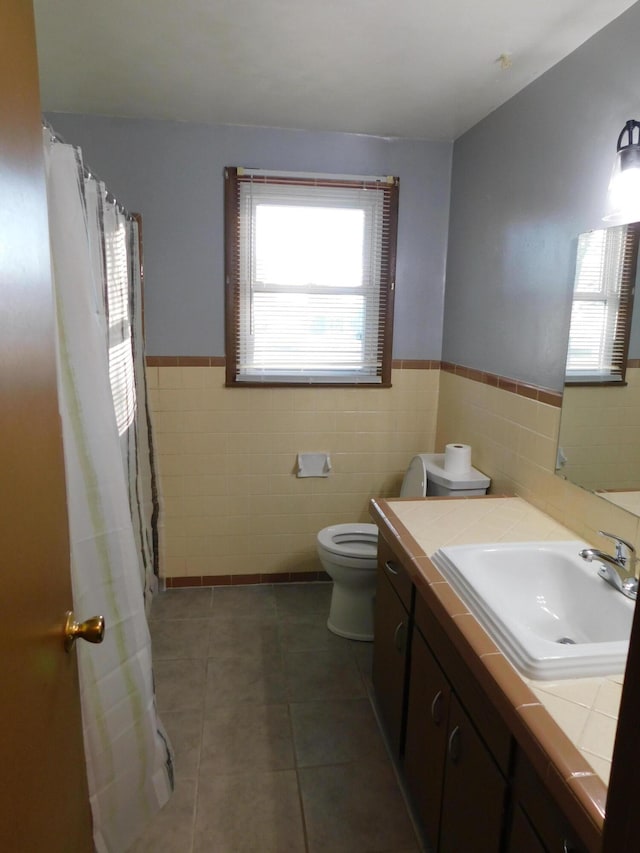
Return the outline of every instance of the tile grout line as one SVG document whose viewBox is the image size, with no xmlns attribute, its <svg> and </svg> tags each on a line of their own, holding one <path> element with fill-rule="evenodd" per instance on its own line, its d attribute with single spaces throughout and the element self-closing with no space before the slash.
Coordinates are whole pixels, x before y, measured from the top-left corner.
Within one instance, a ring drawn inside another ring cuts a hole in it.
<svg viewBox="0 0 640 853">
<path fill-rule="evenodd" d="M 401 775 L 398 761 L 395 756 L 388 738 L 385 733 L 375 699 L 375 695 L 373 685 L 365 684 L 366 695 L 371 707 L 382 742 L 393 771 L 410 822 L 413 830 L 416 845 L 420 853 L 429 853 L 429 849 L 425 845 L 419 823 L 410 801 L 407 789 Z"/>
<path fill-rule="evenodd" d="M 196 779 L 191 837 L 191 844 L 190 853 L 194 853 L 196 830 L 199 808 L 200 774 L 202 754 L 203 738 L 205 718 L 205 703 L 204 692 L 207 683 L 208 669 L 208 664 L 205 660 L 203 695 L 200 726 L 199 748 L 198 751 Z"/>
<path fill-rule="evenodd" d="M 209 603 L 209 613 L 207 617 L 207 633 L 206 656 L 204 660 L 204 679 L 201 712 L 200 731 L 195 790 L 191 837 L 190 853 L 194 853 L 196 837 L 196 831 L 199 808 L 200 774 L 202 755 L 205 714 L 206 686 L 208 682 L 208 664 L 211 626 L 211 621 L 213 614 L 213 590 L 212 588 Z"/>
<path fill-rule="evenodd" d="M 192 849 L 191 853 L 194 853 L 196 840 L 196 831 L 199 808 L 200 777 L 203 749 L 204 731 L 206 715 L 206 688 L 208 683 L 211 635 L 212 626 L 214 619 L 214 588 L 211 588 L 210 596 L 209 609 L 207 620 L 207 641 L 204 674 L 204 680 L 202 702 L 202 709 L 200 733 L 200 741 L 198 755 L 198 768 L 196 788 L 196 807 L 194 811 L 194 823 L 192 837 Z"/>
<path fill-rule="evenodd" d="M 307 823 L 304 806 L 301 783 L 299 774 L 298 759 L 293 728 L 291 712 L 291 704 L 288 700 L 287 705 L 287 710 L 293 754 L 296 783 L 301 820 L 304 846 L 305 853 L 309 853 L 310 848 L 309 843 L 307 827 Z"/>
<path fill-rule="evenodd" d="M 302 827 L 303 839 L 305 853 L 309 853 L 309 844 L 307 828 L 307 824 L 302 793 L 301 781 L 299 774 L 298 759 L 292 720 L 291 705 L 291 697 L 288 680 L 286 676 L 287 670 L 285 645 L 283 641 L 282 624 L 282 620 L 286 618 L 286 614 L 280 612 L 281 608 L 278 605 L 278 598 L 274 590 L 274 595 L 279 642 L 283 668 L 285 673 L 287 696 L 287 715 L 289 723 L 289 730 L 292 748 L 298 800 Z"/>
<path fill-rule="evenodd" d="M 304 805 L 296 745 L 293 727 L 291 708 L 292 703 L 291 699 L 290 686 L 287 680 L 287 710 L 292 748 L 293 752 L 295 776 L 302 827 L 304 847 L 305 853 L 309 853 L 310 847 L 307 824 L 307 818 Z M 278 605 L 277 596 L 274 591 L 276 610 L 276 617 L 278 624 L 278 632 L 284 669 L 287 673 L 286 659 L 288 651 L 283 641 L 282 628 L 282 621 L 292 615 L 281 611 L 281 609 Z"/>
</svg>

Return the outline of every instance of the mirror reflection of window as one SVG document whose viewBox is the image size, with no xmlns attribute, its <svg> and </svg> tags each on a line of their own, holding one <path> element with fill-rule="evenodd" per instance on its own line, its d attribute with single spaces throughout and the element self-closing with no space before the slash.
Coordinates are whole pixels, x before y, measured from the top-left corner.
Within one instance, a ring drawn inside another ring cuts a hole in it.
<svg viewBox="0 0 640 853">
<path fill-rule="evenodd" d="M 624 380 L 583 382 L 567 381 L 563 396 L 556 473 L 577 485 L 594 492 L 605 499 L 640 517 L 640 299 L 627 307 L 631 316 L 625 367 Z M 640 231 L 640 223 L 632 223 L 621 229 L 617 225 L 618 237 L 613 237 L 612 245 L 625 246 L 624 271 L 632 293 L 637 272 L 636 254 Z M 599 235 L 589 244 L 581 238 L 576 263 L 576 280 L 585 281 L 583 271 L 594 256 L 586 253 L 590 246 L 599 258 L 599 277 L 606 273 L 618 276 L 620 263 L 607 267 L 602 258 L 606 243 L 602 232 L 594 232 Z M 596 295 L 611 287 L 598 281 L 591 285 L 591 294 Z M 576 308 L 574 317 L 579 316 Z"/>
<path fill-rule="evenodd" d="M 638 248 L 638 228 L 636 223 L 587 232 L 579 235 L 566 372 L 566 384 L 611 384 L 624 383 L 626 367 Z"/>
</svg>

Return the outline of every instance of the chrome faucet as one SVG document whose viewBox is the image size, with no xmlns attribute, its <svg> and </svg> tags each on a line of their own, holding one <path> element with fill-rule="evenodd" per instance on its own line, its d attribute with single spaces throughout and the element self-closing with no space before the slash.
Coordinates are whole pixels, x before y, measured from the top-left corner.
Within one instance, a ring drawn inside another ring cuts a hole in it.
<svg viewBox="0 0 640 853">
<path fill-rule="evenodd" d="M 635 549 L 629 542 L 617 536 L 599 530 L 599 534 L 615 542 L 615 556 L 589 547 L 579 552 L 579 556 L 590 562 L 596 560 L 603 564 L 598 571 L 598 575 L 613 586 L 624 595 L 632 600 L 636 600 L 638 585 L 638 580 L 635 574 L 637 559 Z"/>
</svg>

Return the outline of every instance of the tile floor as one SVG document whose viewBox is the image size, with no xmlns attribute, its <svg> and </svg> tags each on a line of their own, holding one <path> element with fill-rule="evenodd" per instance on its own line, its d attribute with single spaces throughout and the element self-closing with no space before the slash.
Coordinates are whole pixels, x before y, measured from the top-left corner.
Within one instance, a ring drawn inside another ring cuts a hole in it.
<svg viewBox="0 0 640 853">
<path fill-rule="evenodd" d="M 176 751 L 176 789 L 172 798 L 134 847 L 132 853 L 416 853 L 420 849 L 369 701 L 372 644 L 342 640 L 326 629 L 331 583 L 305 583 L 204 589 L 168 590 L 154 602 L 151 622 L 158 707 Z"/>
</svg>

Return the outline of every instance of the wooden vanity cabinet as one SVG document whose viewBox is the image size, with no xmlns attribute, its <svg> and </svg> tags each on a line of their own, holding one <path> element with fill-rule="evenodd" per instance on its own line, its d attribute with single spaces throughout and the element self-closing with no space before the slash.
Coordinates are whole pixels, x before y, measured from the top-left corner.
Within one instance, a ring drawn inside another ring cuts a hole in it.
<svg viewBox="0 0 640 853">
<path fill-rule="evenodd" d="M 498 853 L 501 844 L 507 789 L 506 780 L 474 724 L 462 706 L 454 688 L 436 660 L 418 625 L 422 601 L 416 597 L 416 625 L 412 636 L 405 748 L 403 767 L 407 787 L 429 843 L 438 853 L 456 853 L 460 851 Z M 510 747 L 510 735 L 503 729 L 507 754 Z"/>
<path fill-rule="evenodd" d="M 512 823 L 509 835 L 508 848 L 509 853 L 547 853 L 547 850 L 531 825 L 531 823 L 519 804 L 517 804 L 513 812 Z M 562 849 L 557 847 L 558 853 L 562 853 Z"/>
<path fill-rule="evenodd" d="M 383 721 L 388 739 L 395 755 L 400 756 L 404 746 L 404 729 L 408 652 L 410 637 L 413 597 L 413 585 L 401 562 L 386 541 L 380 536 L 378 547 L 378 560 L 374 630 L 374 641 L 372 675 L 379 713 Z"/>
<path fill-rule="evenodd" d="M 462 708 L 454 692 L 451 703 L 447 747 L 447 761 L 444 778 L 440 835 L 438 850 L 442 853 L 458 853 L 463 850 L 470 851 L 474 850 L 499 853 L 500 847 L 507 790 L 507 784 L 480 737 L 476 728 Z"/>
<path fill-rule="evenodd" d="M 514 802 L 513 817 L 506 848 L 508 853 L 585 853 L 588 851 L 582 844 L 526 757 L 522 752 L 518 752 L 513 783 L 513 798 Z"/>
<path fill-rule="evenodd" d="M 442 801 L 442 782 L 445 770 L 447 750 L 449 711 L 451 700 L 451 687 L 419 632 L 415 631 L 412 640 L 412 650 L 409 683 L 406 736 L 403 769 L 406 782 L 415 810 L 423 825 L 427 839 L 435 849 L 439 837 L 440 817 Z"/>
<path fill-rule="evenodd" d="M 477 675 L 477 657 L 463 645 L 457 645 L 445 628 L 440 597 L 429 587 L 413 586 L 413 575 L 402 562 L 409 559 L 396 539 L 386 540 L 381 532 L 379 539 L 373 663 L 373 681 L 380 718 L 403 775 L 407 791 L 433 853 L 593 853 L 599 846 L 585 846 L 513 737 Z"/>
</svg>

